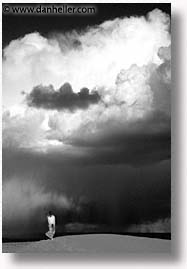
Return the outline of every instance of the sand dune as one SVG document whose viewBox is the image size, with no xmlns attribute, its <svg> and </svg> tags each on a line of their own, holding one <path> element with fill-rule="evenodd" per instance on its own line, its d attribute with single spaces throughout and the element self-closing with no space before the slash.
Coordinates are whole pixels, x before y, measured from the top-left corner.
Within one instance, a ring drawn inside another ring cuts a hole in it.
<svg viewBox="0 0 187 269">
<path fill-rule="evenodd" d="M 7 243 L 3 243 L 2 247 L 3 253 L 27 253 L 50 252 L 58 252 L 66 254 L 71 253 L 79 254 L 84 253 L 94 254 L 101 253 L 127 253 L 131 252 L 144 253 L 155 253 L 153 252 L 170 253 L 171 240 L 167 240 L 151 238 L 145 238 L 129 236 L 118 235 L 110 234 L 93 234 L 91 235 L 81 235 L 67 236 L 54 238 L 54 241 L 48 240 L 43 240 L 35 242 L 23 242 Z"/>
</svg>

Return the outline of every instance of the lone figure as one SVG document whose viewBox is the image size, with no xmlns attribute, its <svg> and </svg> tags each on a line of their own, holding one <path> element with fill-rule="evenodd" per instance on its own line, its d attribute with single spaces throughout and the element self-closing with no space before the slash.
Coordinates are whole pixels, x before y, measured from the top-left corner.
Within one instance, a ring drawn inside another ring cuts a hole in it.
<svg viewBox="0 0 187 269">
<path fill-rule="evenodd" d="M 55 234 L 55 224 L 56 226 L 55 216 L 51 213 L 53 212 L 49 211 L 47 217 L 48 224 L 49 230 L 50 231 L 46 232 L 46 236 L 52 240 L 53 240 L 53 238 Z"/>
</svg>

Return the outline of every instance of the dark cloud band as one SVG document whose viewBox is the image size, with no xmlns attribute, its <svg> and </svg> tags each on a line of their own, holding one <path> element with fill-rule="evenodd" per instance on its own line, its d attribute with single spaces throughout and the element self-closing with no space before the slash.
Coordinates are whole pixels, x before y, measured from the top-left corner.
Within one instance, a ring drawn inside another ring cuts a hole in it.
<svg viewBox="0 0 187 269">
<path fill-rule="evenodd" d="M 85 109 L 89 107 L 89 105 L 98 103 L 100 99 L 100 96 L 97 91 L 90 92 L 88 88 L 82 88 L 79 92 L 75 93 L 74 93 L 72 88 L 70 84 L 69 83 L 65 83 L 64 85 L 59 88 L 59 90 L 55 91 L 52 85 L 46 87 L 41 85 L 34 87 L 32 91 L 27 95 L 26 100 L 28 105 L 34 107 L 48 109 L 65 110 L 69 109 L 67 110 Z"/>
</svg>

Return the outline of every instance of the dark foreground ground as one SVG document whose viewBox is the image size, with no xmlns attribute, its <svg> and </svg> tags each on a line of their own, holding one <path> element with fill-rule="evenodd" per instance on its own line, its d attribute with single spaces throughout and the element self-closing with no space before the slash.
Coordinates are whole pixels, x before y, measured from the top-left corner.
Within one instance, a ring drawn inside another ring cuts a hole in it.
<svg viewBox="0 0 187 269">
<path fill-rule="evenodd" d="M 78 235 L 57 237 L 52 240 L 45 240 L 30 242 L 8 242 L 2 244 L 2 249 L 3 253 L 36 253 L 40 252 L 49 253 L 53 253 L 58 252 L 64 254 L 107 254 L 114 253 L 118 254 L 129 253 L 170 253 L 171 247 L 171 240 L 160 239 L 156 238 L 149 238 L 132 236 L 126 235 L 104 234 L 88 234 L 86 235 Z"/>
</svg>

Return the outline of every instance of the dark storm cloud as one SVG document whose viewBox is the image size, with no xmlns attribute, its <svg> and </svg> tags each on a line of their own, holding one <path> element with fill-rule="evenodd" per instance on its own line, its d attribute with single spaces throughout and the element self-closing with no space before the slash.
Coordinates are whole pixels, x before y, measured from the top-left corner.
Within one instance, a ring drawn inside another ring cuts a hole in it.
<svg viewBox="0 0 187 269">
<path fill-rule="evenodd" d="M 86 88 L 82 88 L 79 92 L 75 93 L 74 93 L 72 88 L 70 84 L 69 83 L 65 83 L 64 85 L 60 87 L 57 91 L 55 91 L 52 85 L 46 87 L 41 85 L 34 87 L 32 91 L 26 96 L 26 100 L 28 105 L 34 107 L 48 109 L 64 110 L 65 109 L 71 110 L 80 109 L 85 109 L 89 107 L 89 105 L 98 103 L 100 99 L 100 95 L 95 91 L 91 92 Z"/>
<path fill-rule="evenodd" d="M 158 162 L 158 161 L 170 159 L 171 155 L 170 148 L 171 143 L 170 140 L 170 136 L 166 134 L 162 137 L 154 137 L 151 141 L 149 137 L 143 137 L 138 141 L 126 140 L 126 144 L 116 147 L 112 147 L 104 148 L 100 151 L 92 150 L 89 158 L 84 162 L 88 162 L 100 164 L 128 164 L 132 166 L 140 166 Z"/>
<path fill-rule="evenodd" d="M 4 161 L 7 154 L 15 157 L 15 159 L 20 158 L 17 154 L 24 151 L 25 158 L 28 156 L 33 156 L 32 162 L 40 157 L 48 160 L 49 165 L 55 162 L 63 164 L 85 165 L 96 164 L 128 164 L 134 166 L 140 165 L 139 166 L 157 162 L 163 160 L 170 159 L 171 151 L 170 117 L 162 113 L 157 112 L 144 119 L 128 123 L 123 126 L 115 122 L 98 127 L 97 132 L 92 135 L 87 135 L 86 125 L 63 140 L 60 133 L 54 129 L 48 131 L 46 139 L 50 142 L 50 139 L 64 142 L 57 147 L 49 149 L 48 154 L 42 153 L 40 154 L 27 147 L 31 136 L 32 140 L 39 138 L 34 136 L 32 130 L 38 129 L 38 125 L 34 117 L 35 128 L 25 128 L 25 132 L 21 131 L 21 137 L 28 137 L 22 147 L 17 147 L 20 137 L 20 133 L 18 133 L 16 118 L 11 119 L 13 123 L 9 124 L 10 128 L 6 128 L 3 132 L 3 139 Z M 25 121 L 30 126 L 33 120 L 34 119 L 30 118 L 25 120 L 23 124 L 18 126 L 25 126 Z M 8 116 L 4 115 L 5 121 L 10 121 Z"/>
<path fill-rule="evenodd" d="M 131 123 L 127 123 L 123 127 L 120 123 L 112 122 L 104 125 L 98 126 L 97 133 L 93 135 L 84 135 L 86 132 L 87 125 L 86 125 L 70 137 L 68 137 L 66 143 L 73 146 L 78 150 L 80 154 L 71 155 L 70 150 L 64 159 L 64 161 L 58 152 L 56 156 L 54 153 L 54 158 L 60 159 L 62 162 L 66 162 L 84 164 L 120 164 L 124 163 L 131 165 L 145 165 L 149 163 L 154 163 L 163 160 L 170 159 L 171 153 L 171 147 L 170 116 L 160 112 L 155 112 L 144 119 L 138 120 Z M 48 139 L 57 139 L 61 142 L 61 138 L 58 139 L 58 134 L 50 133 Z"/>
<path fill-rule="evenodd" d="M 4 167 L 3 165 L 4 206 L 7 197 L 15 197 L 14 203 L 17 217 L 12 219 L 11 208 L 8 208 L 3 212 L 4 216 L 9 213 L 10 222 L 3 225 L 4 230 L 13 230 L 16 226 L 18 233 L 23 224 L 26 231 L 23 232 L 34 230 L 33 221 L 37 220 L 37 227 L 38 231 L 45 229 L 45 212 L 49 207 L 55 211 L 58 221 L 59 228 L 65 224 L 72 221 L 85 223 L 100 224 L 122 226 L 126 229 L 133 224 L 152 222 L 162 219 L 170 218 L 170 197 L 171 193 L 170 168 L 170 160 L 137 167 L 126 165 L 101 165 L 91 164 L 86 166 L 72 165 L 74 164 L 63 165 L 59 162 L 52 162 L 40 154 L 35 156 L 28 153 L 20 152 L 13 155 L 11 151 L 3 153 Z M 23 204 L 28 213 L 27 224 L 25 222 L 25 214 L 22 219 Z M 66 209 L 62 204 L 66 201 L 63 197 L 64 193 L 70 207 Z M 42 203 L 36 205 L 36 199 L 40 200 L 40 196 Z M 20 195 L 20 199 L 15 194 L 15 192 Z M 19 204 L 21 198 L 24 201 Z M 14 207 L 10 202 L 10 206 Z M 39 215 L 39 219 L 35 217 Z"/>
</svg>

